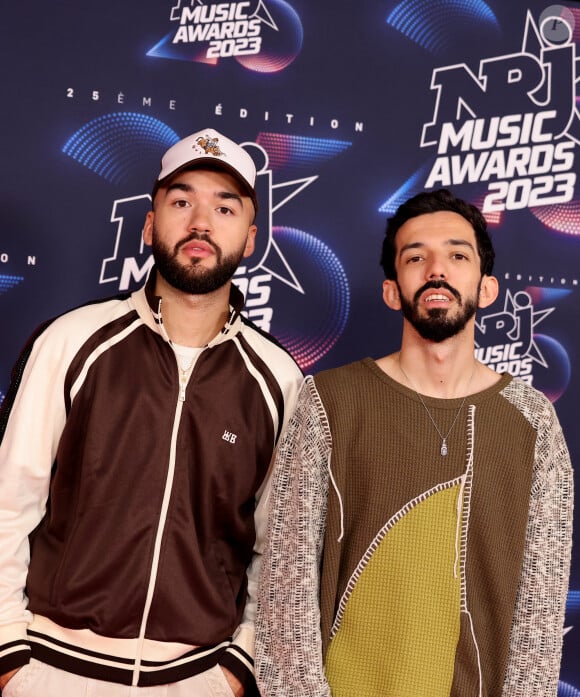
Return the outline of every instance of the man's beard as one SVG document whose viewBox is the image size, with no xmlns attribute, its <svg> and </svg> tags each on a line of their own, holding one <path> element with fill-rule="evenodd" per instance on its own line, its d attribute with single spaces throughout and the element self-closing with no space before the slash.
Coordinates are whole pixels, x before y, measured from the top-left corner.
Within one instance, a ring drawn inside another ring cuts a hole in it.
<svg viewBox="0 0 580 697">
<path fill-rule="evenodd" d="M 412 302 L 404 297 L 398 284 L 401 307 L 403 315 L 424 339 L 437 343 L 441 342 L 456 335 L 464 329 L 468 321 L 475 315 L 477 308 L 477 297 L 479 296 L 480 284 L 478 284 L 476 298 L 469 298 L 464 302 L 459 292 L 444 281 L 430 281 L 416 292 Z M 448 317 L 449 310 L 445 308 L 427 309 L 427 316 L 421 316 L 419 310 L 419 298 L 427 289 L 442 289 L 448 290 L 457 300 L 459 307 L 459 312 L 453 317 Z"/>
<path fill-rule="evenodd" d="M 173 250 L 163 244 L 160 240 L 156 229 L 154 227 L 152 239 L 152 251 L 157 269 L 166 282 L 178 290 L 188 294 L 207 294 L 215 291 L 224 286 L 233 276 L 242 260 L 245 247 L 245 242 L 240 250 L 224 257 L 221 250 L 207 235 L 194 232 L 176 244 Z M 200 240 L 211 246 L 215 252 L 215 266 L 211 268 L 205 268 L 199 263 L 203 260 L 199 258 L 192 258 L 189 263 L 181 263 L 178 259 L 179 249 L 185 244 L 193 240 Z"/>
</svg>

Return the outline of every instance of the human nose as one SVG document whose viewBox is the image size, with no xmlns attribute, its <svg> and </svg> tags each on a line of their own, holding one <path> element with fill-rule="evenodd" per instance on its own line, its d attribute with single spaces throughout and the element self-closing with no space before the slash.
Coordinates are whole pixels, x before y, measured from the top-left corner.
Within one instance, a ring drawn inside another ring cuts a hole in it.
<svg viewBox="0 0 580 697">
<path fill-rule="evenodd" d="M 196 231 L 202 233 L 207 233 L 211 231 L 210 215 L 210 211 L 208 206 L 200 202 L 196 202 L 191 208 L 188 223 L 188 230 L 191 232 Z"/>
<path fill-rule="evenodd" d="M 444 261 L 440 256 L 434 255 L 429 261 L 425 270 L 426 272 L 426 276 L 428 280 L 441 279 L 445 279 L 447 271 Z"/>
</svg>

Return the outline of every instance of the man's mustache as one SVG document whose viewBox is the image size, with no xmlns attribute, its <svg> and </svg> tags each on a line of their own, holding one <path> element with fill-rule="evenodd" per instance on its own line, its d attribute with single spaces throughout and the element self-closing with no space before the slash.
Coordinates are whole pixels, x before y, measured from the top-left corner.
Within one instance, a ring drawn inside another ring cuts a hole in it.
<svg viewBox="0 0 580 697">
<path fill-rule="evenodd" d="M 220 248 L 215 243 L 210 237 L 209 235 L 195 231 L 194 231 L 185 238 L 181 240 L 175 245 L 174 252 L 176 256 L 182 246 L 190 242 L 195 240 L 204 242 L 211 246 L 217 253 L 221 252 Z"/>
<path fill-rule="evenodd" d="M 435 290 L 444 288 L 450 292 L 455 298 L 459 302 L 461 302 L 461 297 L 460 293 L 446 282 L 447 281 L 440 280 L 436 281 L 429 281 L 422 286 L 415 294 L 414 299 L 415 304 L 424 292 L 431 289 L 435 289 Z"/>
</svg>

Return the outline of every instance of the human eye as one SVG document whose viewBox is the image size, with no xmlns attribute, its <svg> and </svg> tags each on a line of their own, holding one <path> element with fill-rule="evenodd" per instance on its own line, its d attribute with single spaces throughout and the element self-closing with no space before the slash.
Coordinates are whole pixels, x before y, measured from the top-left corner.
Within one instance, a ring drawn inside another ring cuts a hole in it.
<svg viewBox="0 0 580 697">
<path fill-rule="evenodd" d="M 180 198 L 176 198 L 173 202 L 174 207 L 179 208 L 186 208 L 191 206 L 190 202 L 186 199 Z"/>
<path fill-rule="evenodd" d="M 234 212 L 232 208 L 228 206 L 222 205 L 216 209 L 218 213 L 222 214 L 223 215 L 233 215 Z"/>
</svg>

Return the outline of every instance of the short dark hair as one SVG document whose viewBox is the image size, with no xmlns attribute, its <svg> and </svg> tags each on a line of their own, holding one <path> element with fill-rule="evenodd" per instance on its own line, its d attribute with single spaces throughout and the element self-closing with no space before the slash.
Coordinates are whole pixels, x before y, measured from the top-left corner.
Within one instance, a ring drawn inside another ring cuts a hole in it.
<svg viewBox="0 0 580 697">
<path fill-rule="evenodd" d="M 396 280 L 395 262 L 396 258 L 396 234 L 402 225 L 410 219 L 425 214 L 443 211 L 455 212 L 468 221 L 474 229 L 478 253 L 480 257 L 480 267 L 482 275 L 491 275 L 493 269 L 495 254 L 485 218 L 477 207 L 457 197 L 446 188 L 432 191 L 420 193 L 409 199 L 399 206 L 393 217 L 388 219 L 385 236 L 383 243 L 380 264 L 387 279 Z"/>
</svg>

